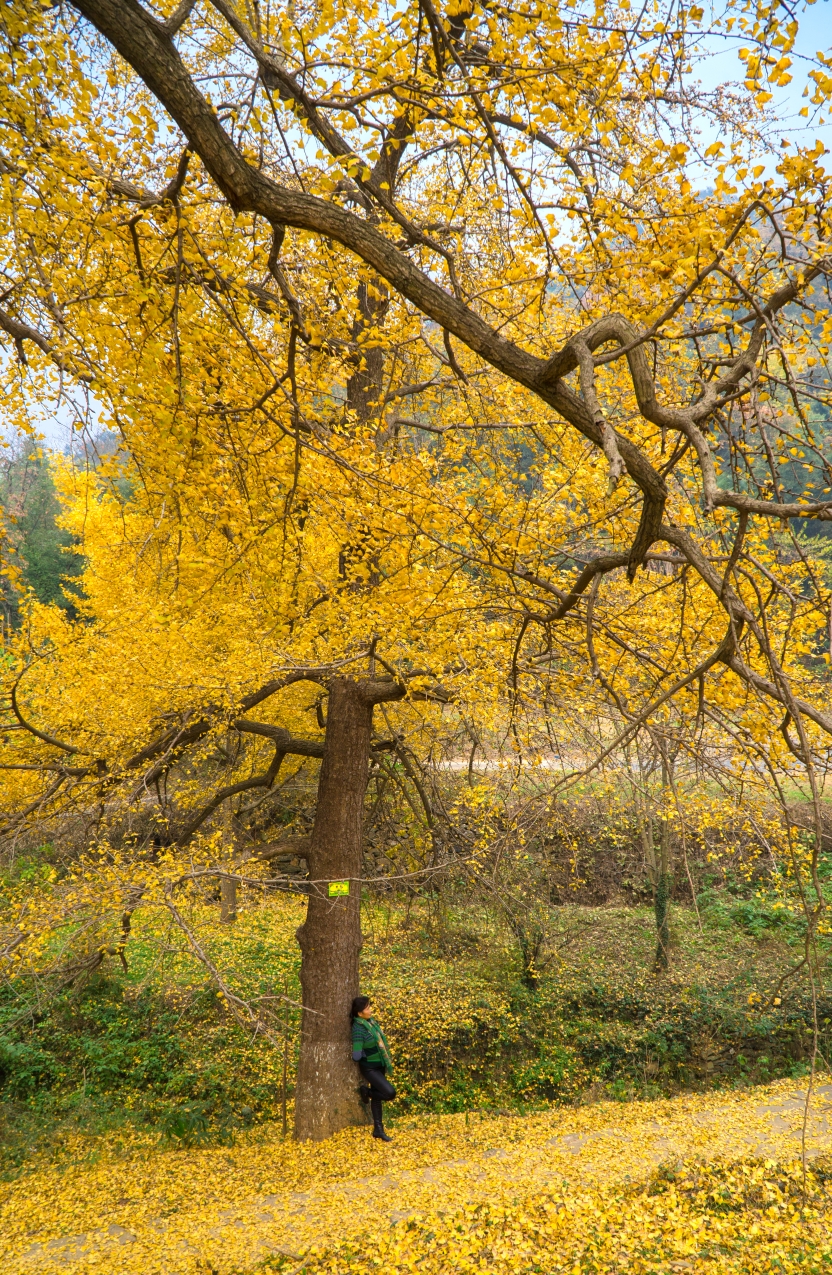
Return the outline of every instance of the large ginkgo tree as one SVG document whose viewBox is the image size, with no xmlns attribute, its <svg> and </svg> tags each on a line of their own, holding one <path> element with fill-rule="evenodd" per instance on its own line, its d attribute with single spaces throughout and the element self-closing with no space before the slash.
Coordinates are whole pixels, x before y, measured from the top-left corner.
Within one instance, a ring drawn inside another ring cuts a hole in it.
<svg viewBox="0 0 832 1275">
<path fill-rule="evenodd" d="M 270 789 L 287 756 L 321 757 L 308 919 L 302 930 L 304 1019 L 297 1107 L 298 1136 L 321 1137 L 358 1117 L 346 1045 L 346 1005 L 357 986 L 363 795 L 372 749 L 403 749 L 398 732 L 373 736 L 374 705 L 398 702 L 403 713 L 461 704 L 492 721 L 495 706 L 546 682 L 614 704 L 626 741 L 679 701 L 753 748 L 781 750 L 806 773 L 818 824 L 808 869 L 819 907 L 820 781 L 832 731 L 828 701 L 829 583 L 804 529 L 821 534 L 832 517 L 826 366 L 830 330 L 827 183 L 821 144 L 774 146 L 770 103 L 787 80 L 797 24 L 787 7 L 597 4 L 268 4 L 207 0 L 154 12 L 131 0 L 78 0 L 57 10 L 26 3 L 3 7 L 1 318 L 8 419 L 31 431 L 52 402 L 89 432 L 106 424 L 119 440 L 116 454 L 59 474 L 69 527 L 88 555 L 76 621 L 37 605 L 9 643 L 9 738 L 16 742 L 4 803 L 11 835 L 68 802 L 80 813 L 152 800 L 163 814 L 156 845 L 189 846 L 221 807 L 253 789 Z M 696 85 L 695 64 L 719 40 L 741 37 L 743 83 L 709 94 Z M 116 854 L 133 907 L 158 887 L 172 908 L 171 875 L 126 849 Z M 308 681 L 328 700 L 318 735 L 304 730 L 295 688 Z M 823 58 L 811 68 L 806 109 L 821 109 L 831 86 Z M 329 885 L 345 881 L 357 889 L 330 898 Z"/>
</svg>

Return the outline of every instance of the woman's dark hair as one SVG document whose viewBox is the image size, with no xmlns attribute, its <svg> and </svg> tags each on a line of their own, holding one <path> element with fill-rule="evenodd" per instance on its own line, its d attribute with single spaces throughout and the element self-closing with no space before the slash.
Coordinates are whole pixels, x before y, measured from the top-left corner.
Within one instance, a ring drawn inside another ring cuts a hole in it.
<svg viewBox="0 0 832 1275">
<path fill-rule="evenodd" d="M 358 995 L 353 999 L 351 1009 L 351 1018 L 354 1019 L 370 1005 L 370 998 L 365 995 Z"/>
</svg>

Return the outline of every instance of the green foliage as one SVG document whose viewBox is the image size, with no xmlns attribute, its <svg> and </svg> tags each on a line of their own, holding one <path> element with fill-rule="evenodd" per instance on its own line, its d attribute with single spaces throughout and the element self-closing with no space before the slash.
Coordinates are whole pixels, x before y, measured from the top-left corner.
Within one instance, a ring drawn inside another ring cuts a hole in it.
<svg viewBox="0 0 832 1275">
<path fill-rule="evenodd" d="M 57 525 L 60 506 L 47 459 L 34 444 L 29 444 L 16 456 L 6 462 L 0 474 L 0 506 L 11 525 L 11 535 L 21 561 L 23 582 L 30 587 L 40 602 L 57 605 L 74 617 L 71 583 L 83 570 L 83 556 L 74 551 L 75 540 L 72 535 Z M 7 595 L 6 604 L 12 620 L 17 616 L 16 599 Z"/>
<path fill-rule="evenodd" d="M 0 1085 L 7 1096 L 14 1097 L 31 1094 L 40 1088 L 50 1085 L 57 1079 L 54 1055 L 36 1043 L 28 1043 L 22 1040 L 0 1039 Z"/>
<path fill-rule="evenodd" d="M 795 941 L 805 932 L 805 920 L 803 916 L 783 907 L 779 898 L 756 894 L 749 898 L 736 898 L 727 892 L 710 889 L 702 892 L 698 899 L 699 907 L 706 915 L 711 924 L 724 928 L 737 927 L 752 937 L 760 939 L 771 933 L 778 933 L 788 940 Z"/>
</svg>

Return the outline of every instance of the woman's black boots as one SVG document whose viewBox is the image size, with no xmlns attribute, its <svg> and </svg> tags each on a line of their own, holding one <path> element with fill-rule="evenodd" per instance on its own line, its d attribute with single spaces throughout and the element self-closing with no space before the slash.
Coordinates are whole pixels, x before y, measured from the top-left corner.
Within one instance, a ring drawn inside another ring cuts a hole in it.
<svg viewBox="0 0 832 1275">
<path fill-rule="evenodd" d="M 382 1107 L 382 1100 L 375 1096 L 371 1096 L 370 1103 L 373 1119 L 373 1138 L 381 1140 L 385 1142 L 391 1142 L 392 1138 L 385 1132 L 383 1124 Z"/>
</svg>

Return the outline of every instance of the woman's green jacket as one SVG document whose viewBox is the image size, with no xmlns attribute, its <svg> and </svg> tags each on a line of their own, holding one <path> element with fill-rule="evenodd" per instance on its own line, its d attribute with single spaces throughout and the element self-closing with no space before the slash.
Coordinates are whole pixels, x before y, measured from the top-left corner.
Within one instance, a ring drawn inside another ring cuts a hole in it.
<svg viewBox="0 0 832 1275">
<path fill-rule="evenodd" d="M 365 1019 L 357 1017 L 352 1020 L 352 1056 L 354 1061 L 366 1063 L 369 1067 L 376 1067 L 388 1072 L 392 1071 L 392 1064 L 385 1034 L 375 1019 Z"/>
</svg>

